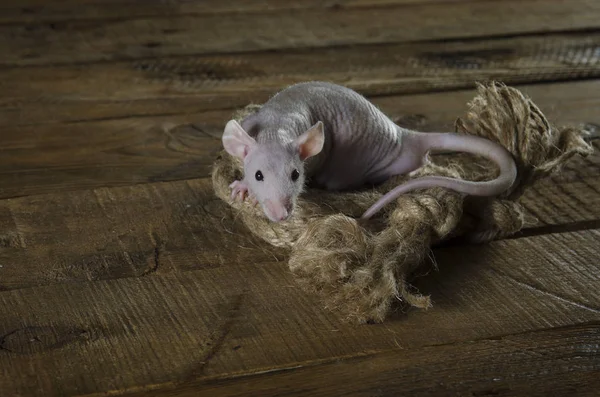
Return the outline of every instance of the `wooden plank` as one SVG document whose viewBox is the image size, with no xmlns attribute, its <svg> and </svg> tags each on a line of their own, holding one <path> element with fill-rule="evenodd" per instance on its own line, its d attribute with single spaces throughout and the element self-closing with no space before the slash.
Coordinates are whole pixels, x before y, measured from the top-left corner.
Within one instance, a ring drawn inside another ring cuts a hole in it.
<svg viewBox="0 0 600 397">
<path fill-rule="evenodd" d="M 347 45 L 469 38 L 494 35 L 507 35 L 598 28 L 600 19 L 600 4 L 594 0 L 573 0 L 567 3 L 560 0 L 458 2 L 415 5 L 408 8 L 404 6 L 350 9 L 291 10 L 262 14 L 231 14 L 226 19 L 218 15 L 178 16 L 101 21 L 77 21 L 20 25 L 7 25 L 0 27 L 0 51 L 3 55 L 0 65 L 42 65 L 50 63 L 84 63 L 97 61 L 135 59 L 173 55 L 240 52 L 289 48 L 325 47 Z"/>
<path fill-rule="evenodd" d="M 220 138 L 224 124 L 231 116 L 232 110 L 222 110 L 183 115 L 121 119 L 90 122 L 6 127 L 0 132 L 3 142 L 0 152 L 0 198 L 85 188 L 128 185 L 139 183 L 207 177 L 215 154 L 222 149 Z M 421 95 L 378 97 L 373 99 L 375 104 L 401 124 L 424 131 L 452 131 L 454 119 L 464 114 L 467 108 L 466 104 L 476 94 L 471 90 Z M 530 96 L 552 120 L 560 124 L 587 122 L 600 125 L 600 115 L 597 110 L 600 106 L 600 80 L 584 82 L 522 86 L 522 90 Z M 595 160 L 574 159 L 570 169 L 597 170 Z"/>
<path fill-rule="evenodd" d="M 0 222 L 2 226 L 0 260 L 3 266 L 1 270 L 0 290 L 28 287 L 57 283 L 142 276 L 155 273 L 163 274 L 175 271 L 186 271 L 223 266 L 242 266 L 260 261 L 283 260 L 283 252 L 268 245 L 249 233 L 228 206 L 215 196 L 210 181 L 205 179 L 167 184 L 156 184 L 110 189 L 96 189 L 67 194 L 54 194 L 34 196 L 24 199 L 0 201 Z"/>
<path fill-rule="evenodd" d="M 595 167 L 588 169 L 589 176 L 583 178 L 565 174 L 565 179 L 561 180 L 557 178 L 540 181 L 531 187 L 528 191 L 520 200 L 526 211 L 526 228 L 539 228 L 544 229 L 545 226 L 558 226 L 554 229 L 546 229 L 546 233 L 550 230 L 565 230 L 561 226 L 570 224 L 574 227 L 588 228 L 592 225 L 600 226 L 600 212 L 586 206 L 590 205 L 596 208 L 600 205 L 600 183 L 597 182 L 600 169 L 600 163 L 595 163 Z"/>
<path fill-rule="evenodd" d="M 358 326 L 343 323 L 298 289 L 283 263 L 254 263 L 241 266 L 220 265 L 187 272 L 155 273 L 141 278 L 72 283 L 0 292 L 0 364 L 5 371 L 0 380 L 0 390 L 7 395 L 65 395 L 133 391 L 177 385 L 188 380 L 221 378 L 300 367 L 393 350 L 413 358 L 412 348 L 496 338 L 499 342 L 504 335 L 599 321 L 598 294 L 599 255 L 596 248 L 600 230 L 587 231 L 496 242 L 488 245 L 444 248 L 436 253 L 439 270 L 419 280 L 419 286 L 434 296 L 435 306 L 430 310 L 395 314 L 385 324 Z M 555 346 L 550 340 L 542 338 L 541 346 Z M 583 340 L 574 337 L 569 342 L 577 347 Z M 512 347 L 521 351 L 530 347 L 524 343 Z M 556 358 L 566 358 L 556 346 Z M 453 259 L 457 254 L 462 259 L 459 267 Z M 502 347 L 487 352 L 502 354 Z M 456 355 L 447 355 L 454 363 Z"/>
<path fill-rule="evenodd" d="M 318 8 L 348 8 L 399 5 L 408 5 L 447 2 L 472 2 L 472 0 L 306 0 L 293 2 L 282 0 L 266 0 L 254 1 L 236 0 L 227 2 L 212 0 L 193 1 L 183 0 L 148 0 L 141 2 L 134 0 L 119 1 L 115 0 L 52 1 L 42 0 L 28 0 L 22 1 L 4 0 L 0 6 L 0 23 L 38 23 L 42 21 L 81 20 L 95 20 L 100 19 L 144 17 L 151 16 L 167 16 L 198 14 L 221 14 L 242 13 L 271 12 L 277 10 L 292 10 Z"/>
<path fill-rule="evenodd" d="M 434 272 L 416 281 L 415 285 L 422 290 L 432 290 L 429 285 L 441 282 L 456 282 L 460 287 L 467 283 L 476 282 L 482 274 L 472 279 L 465 276 L 469 265 L 483 267 L 482 271 L 492 277 L 500 278 L 515 286 L 522 288 L 521 292 L 516 295 L 504 294 L 507 308 L 512 305 L 518 306 L 525 290 L 550 300 L 560 300 L 600 315 L 600 289 L 591 287 L 600 283 L 600 260 L 600 253 L 597 249 L 600 233 L 598 229 L 576 232 L 547 234 L 514 240 L 496 241 L 483 247 L 475 245 L 450 246 L 438 249 L 434 252 L 437 264 L 441 267 L 455 263 L 455 258 L 460 258 L 460 266 L 448 272 Z M 444 295 L 434 299 L 434 304 L 441 299 L 467 304 L 479 300 L 479 295 L 469 295 L 460 288 L 462 292 L 452 295 Z M 566 275 L 579 272 L 586 273 L 576 280 Z M 466 262 L 467 268 L 460 268 Z"/>
<path fill-rule="evenodd" d="M 600 348 L 600 323 L 590 323 L 570 327 L 504 336 L 498 338 L 409 350 L 400 350 L 286 370 L 254 375 L 205 381 L 189 382 L 172 388 L 130 395 L 181 397 L 188 396 L 217 396 L 227 397 L 257 395 L 265 397 L 278 396 L 285 390 L 290 394 L 309 394 L 313 396 L 396 396 L 400 395 L 421 396 L 447 395 L 542 396 L 554 395 L 587 396 L 595 395 L 600 385 Z"/>
<path fill-rule="evenodd" d="M 118 278 L 137 277 L 155 273 L 163 274 L 175 271 L 184 272 L 221 266 L 242 267 L 252 263 L 277 260 L 286 262 L 286 251 L 275 248 L 253 236 L 237 218 L 232 209 L 214 195 L 210 179 L 192 180 L 39 195 L 0 201 L 0 265 L 0 291 L 53 284 Z M 523 198 L 529 229 L 552 226 L 559 232 L 562 225 L 567 225 L 567 231 L 600 227 L 600 179 L 594 174 L 554 184 L 543 182 L 528 191 Z"/>
<path fill-rule="evenodd" d="M 368 96 L 423 93 L 443 90 L 473 88 L 475 81 L 499 80 L 511 85 L 527 83 L 596 78 L 600 77 L 600 56 L 596 50 L 600 44 L 600 32 L 590 32 L 476 40 L 373 45 L 293 51 L 177 57 L 85 65 L 71 65 L 0 69 L 2 89 L 0 100 L 0 124 L 7 125 L 37 124 L 60 121 L 78 121 L 102 118 L 164 114 L 178 114 L 243 106 L 250 102 L 262 102 L 286 85 L 309 80 L 325 80 L 343 84 Z M 593 85 L 586 94 L 593 97 Z"/>
<path fill-rule="evenodd" d="M 47 192 L 104 186 L 127 185 L 164 180 L 174 180 L 208 176 L 217 152 L 223 149 L 219 134 L 215 136 L 214 129 L 202 129 L 205 122 L 216 128 L 227 116 L 222 112 L 216 113 L 206 112 L 199 115 L 126 119 L 87 123 L 51 125 L 46 128 L 28 127 L 3 130 L 3 164 L 0 173 L 5 182 L 0 188 L 0 197 L 20 196 Z M 189 125 L 194 122 L 198 123 L 198 128 Z"/>
</svg>

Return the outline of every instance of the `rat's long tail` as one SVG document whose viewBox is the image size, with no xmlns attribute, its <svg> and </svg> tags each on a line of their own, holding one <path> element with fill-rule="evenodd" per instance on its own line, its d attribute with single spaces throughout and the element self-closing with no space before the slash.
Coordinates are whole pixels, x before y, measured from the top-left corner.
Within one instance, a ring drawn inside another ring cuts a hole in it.
<svg viewBox="0 0 600 397">
<path fill-rule="evenodd" d="M 511 187 L 517 176 L 517 169 L 512 155 L 502 146 L 494 142 L 477 136 L 449 133 L 417 133 L 416 137 L 423 150 L 423 156 L 430 150 L 452 151 L 465 152 L 485 157 L 496 163 L 500 169 L 500 175 L 494 180 L 476 182 L 438 176 L 429 176 L 415 179 L 398 186 L 386 194 L 374 204 L 362 215 L 361 219 L 368 219 L 402 194 L 418 189 L 437 187 L 444 187 L 462 193 L 475 196 L 495 196 L 505 191 Z"/>
</svg>

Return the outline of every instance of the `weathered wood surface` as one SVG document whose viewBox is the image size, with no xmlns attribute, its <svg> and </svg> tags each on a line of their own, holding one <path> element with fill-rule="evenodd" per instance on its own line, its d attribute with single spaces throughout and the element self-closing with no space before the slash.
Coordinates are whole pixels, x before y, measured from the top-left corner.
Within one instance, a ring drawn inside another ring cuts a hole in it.
<svg viewBox="0 0 600 397">
<path fill-rule="evenodd" d="M 253 13 L 262 12 L 283 11 L 307 9 L 348 8 L 399 5 L 417 5 L 431 3 L 439 3 L 440 0 L 307 0 L 292 2 L 285 0 L 235 0 L 231 1 L 205 0 L 200 1 L 176 0 L 146 0 L 142 2 L 135 0 L 120 1 L 116 0 L 74 0 L 51 2 L 44 0 L 4 0 L 0 6 L 0 22 L 14 23 L 65 20 L 79 20 L 142 17 L 205 14 L 225 14 L 224 17 L 231 13 L 247 13 L 250 17 Z M 470 2 L 478 0 L 441 0 L 448 3 L 457 2 Z"/>
<path fill-rule="evenodd" d="M 530 215 L 539 218 L 535 226 L 553 225 L 556 233 L 495 242 L 486 246 L 454 246 L 434 250 L 438 270 L 416 280 L 417 287 L 434 298 L 435 308 L 426 312 L 395 313 L 384 325 L 356 327 L 341 322 L 335 315 L 320 308 L 319 302 L 301 291 L 286 270 L 285 252 L 271 247 L 251 236 L 235 219 L 235 213 L 212 195 L 209 180 L 194 180 L 41 195 L 1 201 L 2 246 L 0 296 L 1 340 L 0 365 L 13 371 L 0 381 L 0 389 L 14 393 L 84 394 L 108 391 L 137 391 L 148 388 L 214 392 L 215 379 L 239 377 L 260 372 L 286 369 L 322 365 L 328 368 L 340 359 L 360 371 L 366 355 L 381 363 L 389 356 L 409 354 L 401 367 L 410 366 L 413 348 L 472 345 L 472 340 L 498 340 L 499 336 L 600 320 L 598 288 L 600 259 L 598 250 L 600 198 L 595 156 L 592 165 L 573 170 L 563 178 L 543 181 L 523 198 Z M 564 386 L 558 372 L 537 372 L 538 383 L 552 381 Z M 560 376 L 581 376 L 597 367 L 587 364 Z M 547 361 L 564 360 L 562 353 L 546 353 L 542 344 L 529 348 L 549 355 Z M 481 377 L 462 386 L 467 388 L 488 387 Z M 496 376 L 511 377 L 514 369 L 492 369 Z M 560 229 L 574 224 L 582 225 L 579 231 L 560 233 Z M 526 387 L 521 381 L 507 385 L 508 391 Z M 455 374 L 466 377 L 476 362 Z M 592 387 L 577 381 L 578 391 Z M 531 367 L 527 354 L 522 365 Z M 585 337 L 593 347 L 595 338 Z M 437 365 L 429 360 L 420 365 Z"/>
<path fill-rule="evenodd" d="M 220 266 L 248 266 L 255 262 L 279 260 L 285 261 L 285 251 L 273 248 L 252 235 L 236 217 L 235 212 L 225 203 L 215 197 L 209 179 L 147 184 L 137 186 L 40 195 L 0 201 L 0 261 L 4 264 L 0 271 L 0 291 L 50 284 L 128 277 L 136 277 L 173 271 L 187 271 Z M 563 225 L 577 229 L 600 228 L 600 178 L 582 173 L 569 179 L 554 182 L 546 181 L 540 182 L 525 194 L 521 201 L 526 209 L 527 229 L 554 227 L 553 231 L 560 231 Z"/>
<path fill-rule="evenodd" d="M 268 396 L 293 395 L 329 396 L 351 395 L 366 396 L 400 395 L 421 396 L 441 395 L 510 396 L 518 395 L 529 396 L 594 396 L 600 385 L 600 364 L 598 360 L 600 335 L 600 325 L 597 321 L 585 324 L 549 330 L 509 335 L 476 341 L 426 347 L 410 350 L 400 348 L 391 352 L 368 354 L 350 359 L 321 363 L 315 363 L 294 371 L 282 370 L 241 378 L 217 379 L 204 382 L 190 382 L 175 389 L 164 389 L 158 392 L 135 393 L 131 396 L 220 396 L 227 397 L 253 395 Z M 556 363 L 558 356 L 561 364 Z M 330 379 L 336 379 L 335 385 Z"/>
<path fill-rule="evenodd" d="M 410 6 L 369 7 L 346 9 L 306 9 L 246 14 L 242 12 L 224 15 L 199 15 L 143 17 L 90 21 L 63 21 L 52 23 L 17 24 L 0 26 L 0 65 L 41 65 L 49 63 L 84 63 L 98 61 L 145 58 L 169 55 L 185 55 L 207 53 L 243 52 L 292 48 L 307 48 L 361 44 L 474 38 L 479 36 L 512 35 L 541 32 L 557 32 L 569 30 L 599 28 L 600 4 L 597 0 L 504 0 L 500 1 L 445 2 L 418 4 Z"/>
<path fill-rule="evenodd" d="M 422 268 L 413 285 L 433 298 L 432 310 L 397 310 L 384 324 L 355 326 L 326 311 L 315 297 L 302 291 L 287 269 L 286 251 L 272 247 L 250 234 L 229 207 L 214 196 L 208 177 L 223 127 L 234 109 L 251 102 L 261 102 L 287 84 L 305 80 L 331 80 L 359 90 L 401 124 L 424 131 L 448 131 L 467 108 L 476 81 L 498 79 L 522 89 L 557 124 L 582 124 L 600 131 L 600 2 L 593 0 L 382 0 L 290 1 L 84 0 L 5 0 L 0 5 L 0 284 L 0 396 L 37 396 L 146 394 L 179 396 L 306 395 L 322 396 L 471 395 L 595 395 L 600 385 L 600 153 L 572 160 L 561 174 L 538 182 L 520 199 L 526 210 L 527 228 L 513 237 L 483 245 L 470 245 L 456 241 L 432 250 L 437 269 Z"/>
<path fill-rule="evenodd" d="M 0 100 L 0 123 L 8 125 L 36 124 L 60 121 L 72 121 L 163 114 L 182 114 L 244 106 L 251 102 L 261 102 L 286 85 L 305 80 L 326 80 L 344 84 L 369 96 L 419 93 L 473 87 L 475 82 L 495 79 L 511 84 L 600 78 L 600 55 L 597 50 L 600 45 L 600 35 L 597 31 L 476 40 L 374 45 L 281 52 L 189 56 L 91 64 L 0 69 L 2 96 Z M 596 86 L 580 84 L 573 87 L 585 87 L 585 91 L 593 91 Z M 544 100 L 539 93 L 535 99 Z M 594 95 L 590 92 L 581 95 Z"/>
<path fill-rule="evenodd" d="M 11 395 L 44 391 L 49 394 L 84 394 L 112 390 L 137 390 L 141 387 L 174 387 L 191 380 L 236 377 L 249 373 L 296 368 L 394 350 L 399 364 L 410 368 L 413 356 L 422 354 L 412 349 L 486 339 L 498 340 L 503 335 L 600 321 L 597 290 L 588 287 L 598 283 L 599 265 L 597 246 L 600 229 L 495 242 L 486 247 L 450 247 L 435 252 L 439 270 L 420 280 L 417 286 L 433 295 L 435 306 L 432 310 L 397 313 L 385 324 L 370 326 L 352 326 L 342 322 L 297 288 L 282 262 L 228 263 L 186 272 L 155 272 L 145 277 L 62 284 L 0 292 L 1 339 L 0 362 L 5 371 L 0 380 L 0 389 Z M 543 342 L 532 346 L 534 351 L 548 352 L 548 359 L 567 367 L 563 350 L 545 350 Z M 597 331 L 568 343 L 576 350 L 572 343 L 587 343 L 591 360 L 597 352 Z M 580 375 L 596 367 L 586 360 L 583 366 L 572 370 Z M 554 378 L 549 368 L 546 373 L 538 373 L 538 381 Z M 524 342 L 512 348 L 527 351 L 532 342 Z M 346 364 L 359 370 L 364 361 L 360 359 Z M 454 351 L 441 347 L 438 359 Z M 508 369 L 488 370 L 508 375 Z M 463 259 L 459 266 L 454 259 L 458 254 Z M 583 383 L 576 383 L 580 389 L 590 387 Z M 476 354 L 467 347 L 463 354 Z M 511 365 L 508 356 L 503 365 Z M 454 353 L 445 360 L 456 359 Z"/>
<path fill-rule="evenodd" d="M 140 183 L 207 177 L 217 151 L 222 149 L 220 138 L 225 123 L 231 117 L 233 109 L 169 116 L 137 117 L 100 121 L 20 126 L 7 126 L 3 128 L 4 139 L 0 149 L 0 198 L 28 195 L 63 190 L 128 185 Z M 472 89 L 442 93 L 402 96 L 374 97 L 373 102 L 401 124 L 423 131 L 451 131 L 456 118 L 464 115 L 468 108 L 467 104 L 476 94 Z M 597 94 L 600 90 L 600 80 L 520 86 L 556 124 L 579 124 L 583 122 L 600 126 L 600 99 Z M 599 168 L 590 160 L 574 159 L 569 167 L 581 168 L 582 173 L 589 168 L 593 174 Z"/>
</svg>

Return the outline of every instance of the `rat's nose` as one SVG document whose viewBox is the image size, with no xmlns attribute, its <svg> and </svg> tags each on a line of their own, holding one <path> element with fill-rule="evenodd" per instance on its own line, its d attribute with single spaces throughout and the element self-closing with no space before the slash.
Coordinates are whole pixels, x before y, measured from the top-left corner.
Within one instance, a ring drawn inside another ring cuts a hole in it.
<svg viewBox="0 0 600 397">
<path fill-rule="evenodd" d="M 289 212 L 286 208 L 282 208 L 281 212 L 278 215 L 278 221 L 283 221 L 289 218 Z"/>
<path fill-rule="evenodd" d="M 291 206 L 289 202 L 283 200 L 274 202 L 270 200 L 265 200 L 265 204 L 272 220 L 277 222 L 286 220 L 290 217 L 291 211 Z"/>
<path fill-rule="evenodd" d="M 289 218 L 289 216 L 290 212 L 283 206 L 278 206 L 274 208 L 274 211 L 272 211 L 272 214 L 275 219 L 275 221 L 280 222 L 278 221 L 283 221 Z"/>
<path fill-rule="evenodd" d="M 290 200 L 288 199 L 283 199 L 280 206 L 279 207 L 279 213 L 278 211 L 279 217 L 279 221 L 283 221 L 288 219 L 290 217 L 292 210 L 292 204 Z"/>
</svg>

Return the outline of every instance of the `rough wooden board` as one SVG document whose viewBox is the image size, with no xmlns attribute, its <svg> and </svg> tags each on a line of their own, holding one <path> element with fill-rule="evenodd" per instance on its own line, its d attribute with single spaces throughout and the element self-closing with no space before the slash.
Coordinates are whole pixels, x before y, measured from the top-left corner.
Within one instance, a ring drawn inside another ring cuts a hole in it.
<svg viewBox="0 0 600 397">
<path fill-rule="evenodd" d="M 416 93 L 472 87 L 476 81 L 499 80 L 509 85 L 547 81 L 600 77 L 600 54 L 594 51 L 600 44 L 600 33 L 594 32 L 459 41 L 357 46 L 296 51 L 166 58 L 112 63 L 0 69 L 2 88 L 0 103 L 0 124 L 17 125 L 141 115 L 177 114 L 243 106 L 251 102 L 261 102 L 286 85 L 309 80 L 325 80 L 343 84 L 368 96 Z"/>
<path fill-rule="evenodd" d="M 274 248 L 251 234 L 227 204 L 215 197 L 210 179 L 193 180 L 40 195 L 0 201 L 0 264 L 0 291 L 48 284 L 143 276 L 155 273 L 162 274 L 178 271 L 188 271 L 222 266 L 239 267 L 258 262 L 278 260 L 285 264 L 287 251 Z M 575 230 L 600 227 L 600 179 L 595 175 L 579 175 L 576 179 L 541 183 L 526 193 L 522 200 L 525 207 L 528 228 L 552 226 L 559 232 L 562 225 L 576 225 Z"/>
<path fill-rule="evenodd" d="M 101 186 L 128 185 L 152 181 L 184 179 L 207 176 L 218 151 L 222 150 L 221 131 L 215 136 L 216 127 L 232 114 L 228 112 L 204 112 L 196 115 L 124 119 L 89 123 L 75 123 L 54 125 L 5 128 L 0 134 L 3 138 L 2 153 L 3 163 L 0 167 L 1 179 L 5 179 L 0 187 L 0 197 L 20 196 L 60 190 L 78 189 Z M 207 123 L 214 128 L 210 129 L 202 128 Z M 197 123 L 199 127 L 193 128 L 192 123 Z"/>
<path fill-rule="evenodd" d="M 232 280 L 239 281 L 238 277 L 216 277 L 199 272 L 196 277 L 181 279 L 146 278 L 125 283 L 108 283 L 92 285 L 84 283 L 65 285 L 58 289 L 37 288 L 21 291 L 25 294 L 1 295 L 2 339 L 0 361 L 5 369 L 0 381 L 0 389 L 3 395 L 71 395 L 164 381 L 202 366 L 201 362 L 211 355 L 214 345 L 218 347 L 229 317 L 235 318 L 244 292 Z"/>
<path fill-rule="evenodd" d="M 230 108 L 254 98 L 263 99 L 288 79 L 312 76 L 301 69 L 313 69 L 374 95 L 461 88 L 478 78 L 502 77 L 512 83 L 597 77 L 599 3 L 591 1 L 492 1 L 456 5 L 442 1 L 376 0 L 376 8 L 360 0 L 322 11 L 332 2 L 305 1 L 297 11 L 277 0 L 244 3 L 251 8 L 268 3 L 279 9 L 257 10 L 258 19 L 243 12 L 223 18 L 239 0 L 229 2 L 168 0 L 141 2 L 108 0 L 6 1 L 0 5 L 0 48 L 5 56 L 0 62 L 0 120 L 3 149 L 0 154 L 0 197 L 46 193 L 56 188 L 63 192 L 0 201 L 0 388 L 0 395 L 101 395 L 175 386 L 208 386 L 208 395 L 265 388 L 262 378 L 243 377 L 271 370 L 275 375 L 264 395 L 298 369 L 303 390 L 319 386 L 319 379 L 341 380 L 347 389 L 329 388 L 322 395 L 349 393 L 362 380 L 364 394 L 425 394 L 418 381 L 436 382 L 434 391 L 458 394 L 593 394 L 598 388 L 598 366 L 600 199 L 598 153 L 587 160 L 575 159 L 560 177 L 540 183 L 523 200 L 529 215 L 538 215 L 527 235 L 482 246 L 451 246 L 434 250 L 440 271 L 416 280 L 416 285 L 435 299 L 433 310 L 396 313 L 385 325 L 355 327 L 343 323 L 298 288 L 286 269 L 285 254 L 253 238 L 213 194 L 206 179 L 161 183 L 155 181 L 205 177 Z M 451 121 L 465 110 L 463 93 L 429 104 L 424 95 L 399 110 L 400 101 L 380 102 L 406 123 L 432 130 L 451 126 Z M 578 86 L 579 94 L 554 87 L 546 101 L 558 121 L 599 123 L 597 86 L 585 83 Z M 591 33 L 555 34 L 547 41 L 539 37 L 480 41 L 480 35 L 557 32 L 568 29 Z M 11 12 L 2 13 L 9 2 L 42 15 L 10 20 Z M 311 54 L 297 49 L 309 45 L 325 46 L 316 59 L 294 66 L 293 61 Z M 368 44 L 358 50 L 371 57 L 360 64 L 352 47 L 357 42 Z M 240 74 L 239 58 L 255 64 L 249 75 Z M 122 118 L 93 123 L 67 123 L 63 121 Z M 295 50 L 269 54 L 269 49 L 289 46 Z M 424 51 L 411 44 L 384 44 L 420 40 Z M 414 58 L 418 65 L 398 64 L 397 59 Z M 273 60 L 280 56 L 292 65 L 283 68 Z M 152 182 L 132 187 L 97 187 Z M 441 43 L 464 35 L 465 41 Z M 535 329 L 563 327 L 538 334 Z M 406 29 L 407 23 L 417 21 L 416 29 Z M 47 129 L 35 124 L 57 123 Z M 70 66 L 47 65 L 47 60 Z"/>
<path fill-rule="evenodd" d="M 99 21 L 78 21 L 0 26 L 0 51 L 3 55 L 0 65 L 42 65 L 50 63 L 80 63 L 97 61 L 211 53 L 243 52 L 289 48 L 307 48 L 346 45 L 469 38 L 498 35 L 509 35 L 600 28 L 600 4 L 595 0 L 572 0 L 567 3 L 559 0 L 497 1 L 436 3 L 423 5 L 350 9 L 291 10 L 256 15 L 232 14 L 225 18 L 215 15 L 151 17 L 134 19 Z"/>
<path fill-rule="evenodd" d="M 332 314 L 323 310 L 313 298 L 299 291 L 282 263 L 254 263 L 235 267 L 227 265 L 183 273 L 155 274 L 140 278 L 64 284 L 0 292 L 0 333 L 1 337 L 0 364 L 6 373 L 0 380 L 0 389 L 7 395 L 79 395 L 110 390 L 135 391 L 142 387 L 172 386 L 192 379 L 212 379 L 310 365 L 385 351 L 487 339 L 544 328 L 561 327 L 600 320 L 600 310 L 590 304 L 597 304 L 599 254 L 596 249 L 600 230 L 584 231 L 492 243 L 488 245 L 438 250 L 436 256 L 440 271 L 419 280 L 418 285 L 434 295 L 434 309 L 393 315 L 384 325 L 356 326 L 342 323 Z M 545 272 L 544 267 L 549 263 L 556 272 Z M 526 258 L 517 258 L 515 252 L 526 253 Z M 569 250 L 574 242 L 580 247 L 577 251 Z M 517 345 L 516 349 L 528 349 L 528 345 Z"/>
<path fill-rule="evenodd" d="M 574 178 L 568 181 L 557 179 L 540 181 L 534 185 L 521 197 L 520 201 L 526 209 L 527 227 L 534 227 L 538 228 L 551 225 L 556 226 L 577 223 L 583 226 L 595 220 L 600 226 L 600 193 L 599 162 L 595 167 L 588 169 L 590 176 Z"/>
<path fill-rule="evenodd" d="M 450 266 L 457 267 L 449 272 L 442 271 L 430 273 L 425 277 L 416 280 L 415 285 L 422 290 L 432 290 L 430 284 L 445 283 L 456 283 L 458 292 L 433 298 L 435 306 L 441 300 L 470 305 L 473 311 L 478 310 L 476 302 L 480 299 L 479 293 L 471 295 L 463 287 L 469 283 L 477 283 L 484 273 L 491 277 L 502 279 L 510 284 L 522 288 L 521 292 L 513 295 L 504 290 L 500 293 L 505 297 L 500 304 L 507 308 L 511 306 L 518 307 L 522 302 L 523 293 L 527 291 L 550 300 L 562 301 L 600 315 L 600 289 L 592 287 L 600 283 L 600 252 L 597 247 L 600 240 L 600 230 L 593 229 L 577 232 L 548 234 L 514 240 L 496 241 L 485 246 L 470 245 L 450 246 L 435 250 L 434 254 L 440 269 Z M 572 274 L 582 274 L 575 278 L 567 275 Z M 469 277 L 469 271 L 474 271 L 473 277 Z"/>
<path fill-rule="evenodd" d="M 238 0 L 230 1 L 206 0 L 198 1 L 176 0 L 146 0 L 142 2 L 134 0 L 121 1 L 117 0 L 106 0 L 102 1 L 94 0 L 49 2 L 48 0 L 26 0 L 22 1 L 4 0 L 0 8 L 0 23 L 9 23 L 50 21 L 90 19 L 127 18 L 151 16 L 203 14 L 222 14 L 243 13 L 249 16 L 257 12 L 271 12 L 277 10 L 290 10 L 320 8 L 347 8 L 398 5 L 408 5 L 432 3 L 439 3 L 439 0 L 306 0 L 300 1 L 274 0 Z M 474 0 L 440 0 L 443 2 L 471 2 Z"/>
<path fill-rule="evenodd" d="M 143 117 L 76 123 L 4 127 L 0 132 L 2 143 L 0 150 L 0 198 L 105 186 L 118 186 L 157 181 L 165 181 L 204 177 L 208 175 L 216 153 L 222 149 L 220 138 L 225 123 L 232 115 L 233 110 L 221 110 L 182 115 Z M 466 113 L 467 103 L 476 95 L 473 90 L 421 95 L 378 97 L 372 100 L 382 110 L 403 125 L 423 131 L 452 131 L 454 120 Z M 531 97 L 552 120 L 560 124 L 588 122 L 600 125 L 600 96 L 600 80 L 593 81 L 523 86 L 519 88 Z M 576 171 L 575 177 L 599 170 L 595 157 L 590 160 L 573 159 L 568 172 Z"/>
<path fill-rule="evenodd" d="M 0 201 L 0 222 L 2 226 L 0 258 L 0 290 L 38 286 L 47 284 L 141 276 L 224 266 L 243 266 L 262 261 L 283 260 L 282 251 L 274 248 L 250 234 L 228 206 L 215 196 L 210 181 L 201 180 L 108 189 L 88 190 L 74 193 L 41 195 L 22 199 Z"/>
<path fill-rule="evenodd" d="M 471 101 L 477 93 L 473 90 L 462 90 L 452 92 L 399 96 L 378 97 L 374 99 L 374 103 L 385 112 L 395 119 L 404 124 L 423 131 L 452 131 L 456 117 L 464 117 L 468 108 L 467 103 Z M 559 126 L 566 125 L 578 125 L 584 123 L 596 126 L 599 131 L 600 122 L 597 110 L 600 106 L 600 80 L 577 82 L 566 82 L 551 84 L 513 85 L 530 98 L 542 111 L 551 122 Z"/>
<path fill-rule="evenodd" d="M 263 374 L 228 379 L 193 382 L 153 392 L 135 393 L 128 396 L 217 396 L 227 397 L 257 395 L 264 397 L 285 395 L 294 396 L 400 396 L 464 395 L 477 396 L 546 396 L 551 395 L 594 396 L 600 386 L 600 323 L 594 322 L 569 327 L 525 333 L 475 341 L 408 350 L 400 350 Z"/>
</svg>

